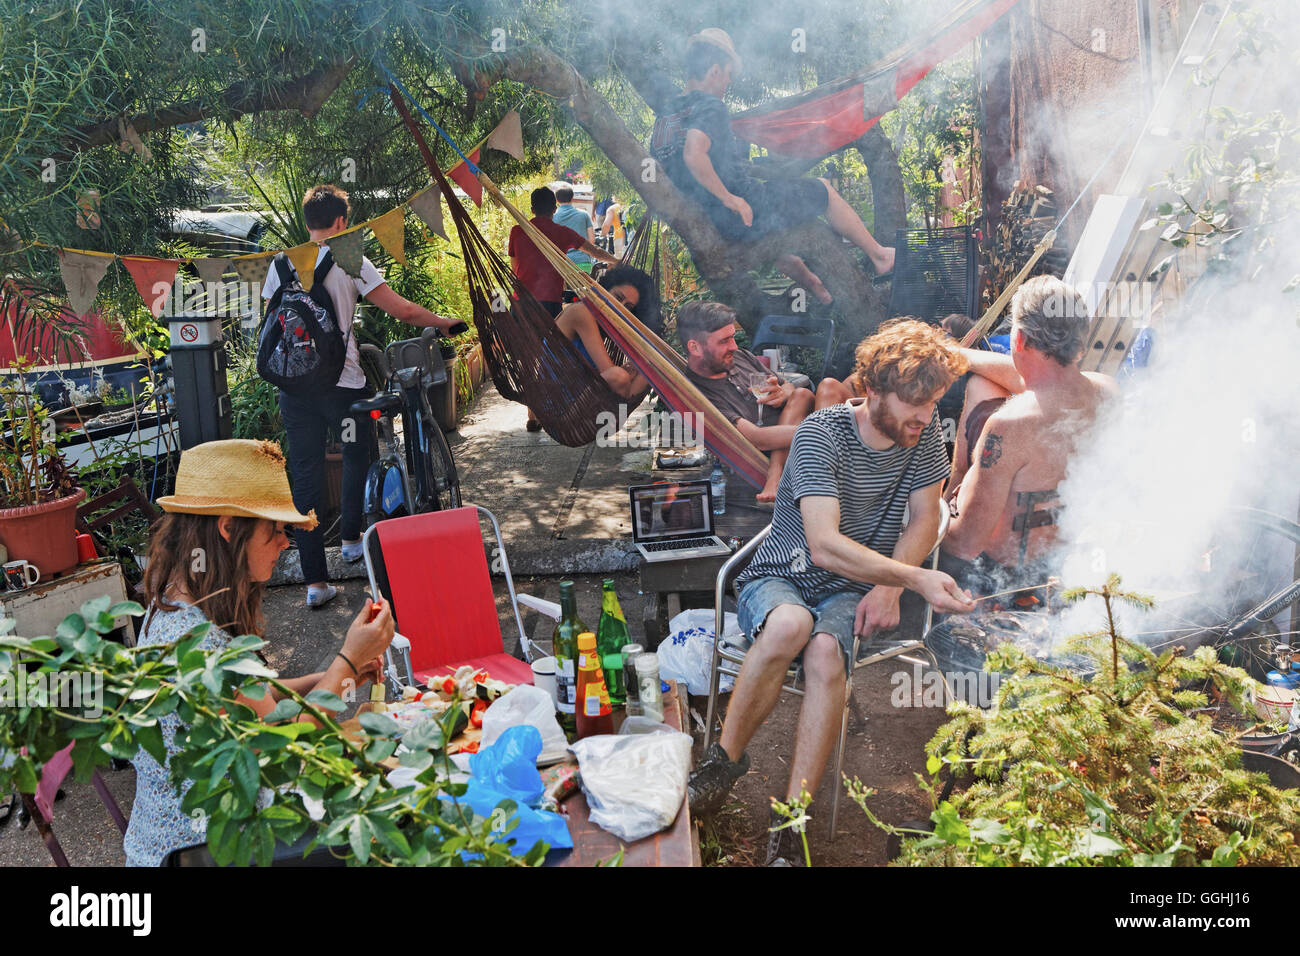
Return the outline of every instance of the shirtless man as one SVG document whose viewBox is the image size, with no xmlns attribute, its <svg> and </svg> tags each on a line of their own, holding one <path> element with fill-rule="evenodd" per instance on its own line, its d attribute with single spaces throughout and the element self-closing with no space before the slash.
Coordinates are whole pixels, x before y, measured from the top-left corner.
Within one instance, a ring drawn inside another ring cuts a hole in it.
<svg viewBox="0 0 1300 956">
<path fill-rule="evenodd" d="M 1022 582 L 1038 583 L 1046 572 L 1043 565 L 1056 539 L 1057 486 L 1063 479 L 1077 439 L 1088 430 L 1105 401 L 1119 392 L 1112 378 L 1079 370 L 1089 323 L 1086 304 L 1077 291 L 1052 276 L 1040 276 L 1026 282 L 1012 300 L 1011 357 L 964 349 L 974 375 L 971 380 L 963 426 L 977 413 L 988 419 L 968 437 L 959 425 L 957 454 L 953 474 L 956 514 L 943 541 L 941 565 L 963 585 L 985 593 Z M 975 404 L 1008 396 L 999 407 Z M 973 448 L 973 464 L 967 465 L 966 448 Z"/>
</svg>

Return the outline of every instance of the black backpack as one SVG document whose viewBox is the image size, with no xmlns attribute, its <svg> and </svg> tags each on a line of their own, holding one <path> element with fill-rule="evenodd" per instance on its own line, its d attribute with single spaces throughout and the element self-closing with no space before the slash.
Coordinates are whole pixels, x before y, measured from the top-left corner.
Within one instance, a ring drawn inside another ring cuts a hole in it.
<svg viewBox="0 0 1300 956">
<path fill-rule="evenodd" d="M 303 290 L 286 254 L 280 253 L 272 261 L 281 282 L 269 301 L 259 339 L 257 354 L 257 369 L 260 376 L 291 395 L 313 394 L 336 385 L 345 363 L 347 343 L 331 298 L 323 281 L 335 264 L 328 250 L 314 272 L 314 283 L 309 291 Z"/>
</svg>

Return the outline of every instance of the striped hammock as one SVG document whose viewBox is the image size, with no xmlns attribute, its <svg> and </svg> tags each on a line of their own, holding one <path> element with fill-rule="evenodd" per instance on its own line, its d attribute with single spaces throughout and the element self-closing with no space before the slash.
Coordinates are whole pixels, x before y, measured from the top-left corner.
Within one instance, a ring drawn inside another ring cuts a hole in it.
<svg viewBox="0 0 1300 956">
<path fill-rule="evenodd" d="M 486 362 L 499 393 L 531 408 L 548 434 L 563 445 L 577 447 L 594 441 L 613 413 L 621 421 L 620 411 L 635 408 L 645 396 L 628 400 L 614 393 L 556 326 L 553 318 L 532 296 L 479 231 L 453 191 L 395 86 L 389 87 L 392 100 L 416 142 L 433 179 L 443 193 L 458 234 L 467 272 L 474 319 Z M 738 475 L 756 488 L 763 486 L 769 462 L 687 378 L 685 360 L 581 270 L 519 211 L 480 168 L 470 163 L 485 191 L 507 212 L 594 315 L 602 331 L 648 381 L 669 408 L 691 423 L 693 432 Z"/>
</svg>

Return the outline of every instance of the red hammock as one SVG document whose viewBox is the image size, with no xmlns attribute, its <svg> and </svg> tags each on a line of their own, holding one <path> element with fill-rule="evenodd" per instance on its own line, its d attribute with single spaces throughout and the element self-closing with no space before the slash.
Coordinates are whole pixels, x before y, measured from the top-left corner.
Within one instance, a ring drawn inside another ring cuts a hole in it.
<svg viewBox="0 0 1300 956">
<path fill-rule="evenodd" d="M 805 93 L 787 97 L 733 116 L 732 129 L 738 138 L 761 146 L 776 154 L 821 159 L 861 137 L 935 66 L 966 45 L 1020 0 L 964 0 L 931 30 L 862 71 Z"/>
</svg>

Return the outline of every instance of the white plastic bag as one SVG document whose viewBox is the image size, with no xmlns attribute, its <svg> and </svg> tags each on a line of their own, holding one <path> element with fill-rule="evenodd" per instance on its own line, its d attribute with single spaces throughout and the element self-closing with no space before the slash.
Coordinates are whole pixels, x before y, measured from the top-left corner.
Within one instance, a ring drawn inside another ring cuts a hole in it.
<svg viewBox="0 0 1300 956">
<path fill-rule="evenodd" d="M 553 701 L 549 693 L 532 685 L 521 684 L 497 699 L 484 711 L 480 749 L 484 749 L 492 744 L 509 728 L 526 724 L 536 727 L 542 735 L 542 750 L 538 757 L 539 765 L 556 762 L 564 757 L 568 747 L 567 740 L 556 718 Z"/>
<path fill-rule="evenodd" d="M 578 758 L 583 789 L 588 801 L 592 821 L 626 842 L 642 839 L 671 825 L 685 798 L 692 743 L 690 736 L 675 731 L 592 736 L 579 741 L 570 748 Z"/>
<path fill-rule="evenodd" d="M 669 636 L 657 649 L 661 678 L 684 681 L 690 694 L 700 696 L 708 695 L 713 649 L 714 611 L 709 609 L 690 609 L 681 612 L 672 619 L 669 626 Z M 726 612 L 724 619 L 723 644 L 743 648 L 744 642 L 735 613 Z M 724 673 L 720 676 L 719 693 L 729 693 L 734 683 L 733 677 Z"/>
</svg>

